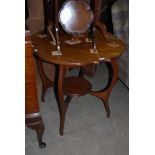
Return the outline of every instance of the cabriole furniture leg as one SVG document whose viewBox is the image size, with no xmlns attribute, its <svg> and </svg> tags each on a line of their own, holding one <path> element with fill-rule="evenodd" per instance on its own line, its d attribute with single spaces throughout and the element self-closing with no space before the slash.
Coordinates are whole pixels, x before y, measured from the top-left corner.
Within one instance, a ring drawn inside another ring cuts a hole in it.
<svg viewBox="0 0 155 155">
<path fill-rule="evenodd" d="M 55 93 L 55 94 L 57 101 L 59 109 L 60 117 L 60 129 L 59 129 L 61 137 L 63 135 L 64 127 L 65 117 L 66 111 L 68 106 L 66 106 L 66 104 L 64 100 L 64 79 L 66 70 L 65 69 L 63 65 L 59 65 L 61 66 L 56 66 L 56 70 L 55 77 L 56 86 L 54 87 Z M 68 103 L 69 105 L 69 103 L 71 99 L 72 98 L 68 98 Z"/>
<path fill-rule="evenodd" d="M 118 67 L 117 58 L 111 58 L 109 62 L 105 62 L 105 63 L 107 66 L 109 73 L 109 80 L 107 85 L 103 90 L 97 91 L 91 91 L 90 94 L 99 98 L 103 101 L 105 108 L 105 109 L 107 113 L 107 117 L 110 117 L 110 113 L 109 102 L 108 104 L 109 97 L 113 88 L 116 83 L 118 79 Z"/>
<path fill-rule="evenodd" d="M 26 114 L 26 123 L 27 127 L 28 127 L 36 131 L 37 137 L 37 138 L 39 145 L 40 148 L 44 148 L 46 147 L 46 143 L 42 141 L 42 137 L 44 132 L 44 125 L 42 119 L 40 115 L 40 113 L 34 113 L 30 114 Z"/>
<path fill-rule="evenodd" d="M 45 100 L 45 95 L 48 88 L 53 86 L 53 81 L 52 81 L 45 75 L 43 67 L 43 61 L 39 59 L 37 53 L 34 53 L 34 58 L 35 56 L 36 60 L 38 71 L 40 75 L 42 82 L 42 92 L 41 99 L 43 103 Z M 54 76 L 54 72 L 53 70 L 53 75 L 51 76 Z"/>
<path fill-rule="evenodd" d="M 87 80 L 83 78 L 83 74 L 80 75 L 82 76 L 75 76 L 65 77 L 65 75 L 67 71 L 70 67 L 71 66 L 67 67 L 63 65 L 57 65 L 56 69 L 55 80 L 56 84 L 55 85 L 55 93 L 59 109 L 60 117 L 60 135 L 62 136 L 64 132 L 64 125 L 66 112 L 69 105 L 73 96 L 81 96 L 86 94 L 90 92 L 91 90 L 91 84 Z M 64 100 L 64 96 L 65 94 L 66 98 Z"/>
</svg>

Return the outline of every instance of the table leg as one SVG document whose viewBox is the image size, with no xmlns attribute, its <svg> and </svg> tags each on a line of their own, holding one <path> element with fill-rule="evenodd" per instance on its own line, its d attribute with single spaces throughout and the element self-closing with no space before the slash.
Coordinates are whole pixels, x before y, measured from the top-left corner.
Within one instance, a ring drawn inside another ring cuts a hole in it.
<svg viewBox="0 0 155 155">
<path fill-rule="evenodd" d="M 107 113 L 107 117 L 110 117 L 110 110 L 108 102 L 109 97 L 113 88 L 117 81 L 118 77 L 118 65 L 117 60 L 118 59 L 114 58 L 109 61 L 111 62 L 106 62 L 107 68 L 108 66 L 109 76 L 109 81 L 107 85 L 104 90 L 98 91 L 91 91 L 90 94 L 94 96 L 98 97 L 103 101 L 105 108 L 105 109 Z"/>
<path fill-rule="evenodd" d="M 96 69 L 96 64 L 92 64 L 88 65 L 84 66 L 86 67 L 81 67 L 81 69 L 79 75 L 80 77 L 84 77 L 84 75 L 85 75 L 91 78 L 95 75 Z"/>
<path fill-rule="evenodd" d="M 48 88 L 53 86 L 53 81 L 52 81 L 48 78 L 47 77 L 44 72 L 43 66 L 43 62 L 36 57 L 36 61 L 38 69 L 38 71 L 40 75 L 43 87 L 42 85 L 42 92 L 41 99 L 43 103 L 45 100 L 45 95 Z M 53 74 L 52 76 L 54 76 Z"/>
<path fill-rule="evenodd" d="M 60 117 L 60 135 L 62 136 L 64 132 L 64 129 L 65 117 L 67 109 L 72 98 L 71 96 L 67 96 L 65 100 L 64 99 L 64 80 L 67 69 L 63 66 L 61 65 L 58 67 L 57 65 L 56 69 L 55 80 L 56 84 L 55 87 L 54 91 L 55 89 L 55 94 L 57 101 L 59 109 Z"/>
</svg>

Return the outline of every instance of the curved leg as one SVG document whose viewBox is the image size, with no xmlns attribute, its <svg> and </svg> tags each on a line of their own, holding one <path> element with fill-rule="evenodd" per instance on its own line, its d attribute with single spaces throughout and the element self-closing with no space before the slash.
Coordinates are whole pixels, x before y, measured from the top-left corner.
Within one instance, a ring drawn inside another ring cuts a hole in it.
<svg viewBox="0 0 155 155">
<path fill-rule="evenodd" d="M 43 87 L 42 85 L 42 92 L 41 99 L 43 103 L 45 100 L 45 95 L 48 88 L 53 86 L 53 81 L 52 81 L 49 79 L 47 77 L 44 72 L 43 66 L 43 62 L 38 58 L 37 54 L 34 54 L 34 57 L 35 55 L 37 65 L 38 71 L 40 75 Z M 53 73 L 52 77 L 53 75 L 54 77 L 54 70 Z M 54 68 L 51 69 L 55 70 L 54 69 Z"/>
<path fill-rule="evenodd" d="M 79 73 L 79 77 L 84 77 L 84 74 L 85 72 L 83 67 L 81 67 Z"/>
<path fill-rule="evenodd" d="M 36 131 L 37 135 L 37 138 L 39 145 L 40 148 L 44 148 L 46 147 L 46 143 L 42 141 L 42 137 L 44 132 L 44 125 L 42 119 L 40 115 L 40 113 L 34 113 L 30 114 L 26 114 L 26 123 L 27 127 L 28 127 Z"/>
<path fill-rule="evenodd" d="M 46 142 L 45 144 L 42 140 L 42 137 L 44 132 L 44 128 L 43 124 L 41 124 L 37 127 L 36 128 L 37 138 L 39 145 L 40 148 L 45 148 L 46 146 Z"/>
<path fill-rule="evenodd" d="M 102 98 L 103 104 L 104 102 L 105 109 L 107 113 L 107 117 L 110 117 L 110 110 L 108 102 L 109 97 L 113 88 L 117 81 L 118 77 L 118 67 L 117 58 L 114 58 L 109 61 L 111 62 L 106 62 L 107 68 L 108 66 L 109 74 L 109 82 L 107 86 L 104 90 L 98 91 L 91 91 L 90 94 L 94 96 L 99 97 L 101 100 Z"/>
<path fill-rule="evenodd" d="M 71 101 L 72 97 L 73 96 L 67 96 L 65 100 L 65 114 L 66 112 L 68 107 Z"/>
<path fill-rule="evenodd" d="M 56 85 L 54 91 L 55 89 L 55 94 L 57 101 L 59 109 L 60 117 L 60 135 L 62 136 L 64 131 L 64 127 L 65 117 L 66 111 L 68 106 L 67 106 L 64 100 L 64 89 L 63 91 L 64 79 L 66 70 L 63 65 L 58 66 L 60 67 L 56 66 L 56 74 L 55 79 L 57 84 Z M 67 98 L 66 99 L 66 100 L 68 103 L 69 106 L 69 103 L 71 99 L 69 97 Z"/>
<path fill-rule="evenodd" d="M 41 98 L 42 102 L 45 102 L 45 96 L 48 86 L 46 86 L 45 83 L 42 87 L 42 91 Z"/>
<path fill-rule="evenodd" d="M 107 117 L 110 117 L 110 110 L 108 102 L 109 101 L 105 99 L 103 100 L 102 100 L 104 104 L 105 109 L 107 113 Z"/>
<path fill-rule="evenodd" d="M 85 65 L 87 66 L 83 67 L 80 68 L 79 77 L 84 77 L 84 75 L 85 75 L 91 78 L 95 75 L 96 71 L 96 64 L 88 64 L 90 65 Z"/>
</svg>

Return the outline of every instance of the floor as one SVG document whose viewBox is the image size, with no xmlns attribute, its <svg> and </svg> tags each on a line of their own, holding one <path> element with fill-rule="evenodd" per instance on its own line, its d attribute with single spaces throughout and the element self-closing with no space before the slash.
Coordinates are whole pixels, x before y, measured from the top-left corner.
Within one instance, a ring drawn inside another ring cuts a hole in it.
<svg viewBox="0 0 155 155">
<path fill-rule="evenodd" d="M 109 104 L 111 109 L 111 117 L 107 119 L 105 110 L 103 104 L 100 99 L 90 95 L 87 95 L 79 97 L 74 97 L 67 111 L 65 125 L 64 136 L 59 136 L 59 116 L 58 109 L 54 95 L 53 88 L 49 88 L 46 95 L 45 99 L 45 103 L 42 103 L 40 99 L 41 91 L 41 82 L 39 76 L 37 72 L 37 81 L 38 95 L 40 106 L 40 110 L 44 123 L 45 127 L 45 131 L 43 137 L 43 141 L 45 141 L 47 145 L 45 149 L 40 149 L 37 142 L 36 137 L 36 132 L 26 127 L 25 130 L 25 154 L 28 155 L 128 155 L 129 153 L 129 92 L 127 88 L 118 80 L 118 81 L 112 92 L 109 100 Z M 97 73 L 93 79 L 88 78 L 92 84 L 94 90 L 98 90 L 103 88 L 106 85 L 108 74 L 106 66 L 104 64 L 100 64 L 97 68 Z M 44 65 L 47 74 L 50 78 L 50 65 Z M 77 74 L 77 70 L 72 70 L 68 75 L 73 75 Z"/>
</svg>

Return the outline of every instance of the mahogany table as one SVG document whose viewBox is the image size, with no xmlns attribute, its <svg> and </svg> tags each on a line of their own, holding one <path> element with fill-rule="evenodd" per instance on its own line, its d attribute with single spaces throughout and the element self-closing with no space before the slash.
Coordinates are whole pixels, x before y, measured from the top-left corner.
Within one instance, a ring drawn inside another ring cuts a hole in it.
<svg viewBox="0 0 155 155">
<path fill-rule="evenodd" d="M 98 53 L 94 54 L 89 53 L 92 47 L 92 43 L 86 43 L 84 37 L 80 39 L 82 39 L 82 43 L 74 45 L 69 45 L 64 42 L 66 40 L 70 37 L 62 33 L 60 36 L 61 45 L 61 49 L 62 55 L 56 56 L 52 55 L 52 51 L 56 50 L 56 47 L 50 44 L 50 38 L 44 38 L 42 39 L 37 37 L 36 35 L 32 36 L 32 40 L 34 47 L 37 51 L 34 55 L 36 58 L 38 68 L 41 78 L 43 86 L 42 96 L 41 98 L 43 102 L 47 88 L 53 86 L 55 91 L 55 95 L 57 100 L 58 105 L 60 114 L 60 135 L 63 135 L 65 116 L 68 106 L 73 96 L 79 96 L 84 95 L 88 93 L 99 98 L 103 101 L 104 106 L 107 113 L 107 117 L 110 117 L 110 110 L 108 102 L 109 97 L 113 88 L 117 81 L 118 75 L 118 64 L 117 62 L 118 58 L 122 53 L 124 49 L 124 45 L 122 41 L 117 39 L 113 36 L 111 34 L 107 35 L 108 41 L 98 32 L 96 32 L 96 41 Z M 83 71 L 78 77 L 65 77 L 67 71 L 71 68 L 82 68 L 84 69 L 87 65 L 92 64 L 98 64 L 100 63 L 104 63 L 107 65 L 109 73 L 109 81 L 106 87 L 102 90 L 96 91 L 92 91 L 91 85 L 84 77 Z M 49 80 L 45 74 L 43 68 L 42 62 L 46 62 L 54 65 L 55 67 L 55 75 L 53 69 L 53 77 L 55 77 L 53 81 Z M 115 47 L 111 46 L 110 42 L 115 42 L 119 47 Z M 64 99 L 64 95 L 67 97 Z"/>
</svg>

